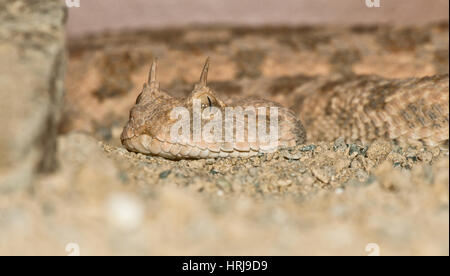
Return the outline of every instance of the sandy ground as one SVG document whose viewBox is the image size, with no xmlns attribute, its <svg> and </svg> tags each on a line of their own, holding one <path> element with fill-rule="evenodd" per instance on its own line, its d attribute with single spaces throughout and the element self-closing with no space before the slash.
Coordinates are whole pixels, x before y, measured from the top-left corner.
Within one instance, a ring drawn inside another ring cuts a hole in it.
<svg viewBox="0 0 450 276">
<path fill-rule="evenodd" d="M 182 254 L 205 255 L 367 255 L 371 254 L 392 255 L 448 255 L 449 220 L 448 151 L 417 149 L 402 149 L 387 143 L 377 143 L 366 145 L 347 144 L 340 140 L 330 143 L 321 143 L 302 146 L 290 152 L 280 152 L 244 159 L 173 161 L 131 153 L 96 140 L 88 135 L 72 133 L 59 138 L 59 156 L 61 167 L 57 173 L 42 178 L 32 190 L 22 193 L 0 194 L 1 225 L 0 254 L 50 254 L 63 255 L 75 252 L 65 249 L 75 243 L 81 255 L 111 254 L 116 255 L 178 255 Z"/>
</svg>

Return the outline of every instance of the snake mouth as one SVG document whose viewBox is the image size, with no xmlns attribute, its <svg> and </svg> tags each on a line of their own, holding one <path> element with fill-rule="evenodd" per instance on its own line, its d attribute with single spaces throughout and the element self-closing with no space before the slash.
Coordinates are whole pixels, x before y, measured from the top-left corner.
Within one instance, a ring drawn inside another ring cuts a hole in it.
<svg viewBox="0 0 450 276">
<path fill-rule="evenodd" d="M 139 138 L 139 136 L 130 136 L 132 137 L 121 138 L 121 141 L 123 145 L 124 145 L 126 149 L 132 152 L 148 154 L 152 153 L 147 149 L 146 145 L 143 145 Z"/>
<path fill-rule="evenodd" d="M 224 150 L 219 148 L 212 150 L 205 146 L 172 143 L 165 141 L 161 141 L 146 134 L 127 138 L 122 140 L 122 144 L 130 151 L 154 156 L 160 156 L 165 158 L 174 160 L 185 159 L 201 159 L 206 158 L 229 157 L 247 157 L 254 156 L 260 153 L 260 151 L 255 149 L 239 150 L 231 148 Z"/>
<path fill-rule="evenodd" d="M 142 144 L 139 138 L 141 136 L 136 134 L 133 127 L 128 124 L 124 127 L 124 128 L 121 134 L 120 139 L 123 146 L 128 150 L 132 152 L 141 153 L 147 154 L 150 153 Z"/>
<path fill-rule="evenodd" d="M 129 123 L 127 123 L 123 130 L 121 134 L 120 139 L 123 145 L 129 144 L 126 142 L 128 142 L 138 137 L 140 135 L 136 133 L 136 127 L 135 127 Z"/>
</svg>

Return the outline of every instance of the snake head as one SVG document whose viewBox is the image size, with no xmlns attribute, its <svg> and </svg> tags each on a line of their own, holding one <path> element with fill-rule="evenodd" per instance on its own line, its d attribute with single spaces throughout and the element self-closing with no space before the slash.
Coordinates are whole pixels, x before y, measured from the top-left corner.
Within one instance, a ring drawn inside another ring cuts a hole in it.
<svg viewBox="0 0 450 276">
<path fill-rule="evenodd" d="M 223 124 L 223 115 L 228 111 L 227 107 L 240 107 L 244 103 L 248 106 L 256 108 L 279 107 L 274 103 L 262 100 L 248 99 L 243 103 L 235 102 L 227 105 L 218 98 L 214 92 L 207 84 L 207 77 L 209 66 L 209 59 L 207 59 L 203 68 L 199 81 L 186 99 L 177 99 L 162 91 L 156 79 L 156 61 L 153 62 L 150 72 L 149 77 L 130 112 L 130 118 L 121 135 L 121 142 L 130 151 L 146 154 L 156 155 L 172 159 L 187 158 L 197 158 L 239 156 L 245 157 L 253 156 L 266 149 L 267 141 L 251 140 L 233 141 L 235 133 L 239 133 L 232 128 L 231 141 L 224 141 L 221 137 L 224 130 Z M 281 120 L 280 130 L 282 134 L 279 140 L 282 146 L 293 146 L 299 142 L 304 142 L 305 133 L 300 123 L 293 112 L 285 108 L 281 108 L 276 121 Z M 235 114 L 236 120 L 245 124 L 244 114 L 238 118 L 239 114 Z M 250 129 L 244 125 L 241 132 L 244 137 L 246 132 L 250 134 Z M 251 133 L 256 137 L 256 132 L 254 128 Z"/>
<path fill-rule="evenodd" d="M 179 120 L 171 115 L 175 107 L 181 107 L 193 114 L 193 109 L 194 103 L 201 103 L 201 111 L 207 107 L 214 111 L 213 107 L 221 109 L 226 105 L 217 97 L 212 89 L 207 84 L 207 76 L 209 64 L 209 59 L 207 59 L 203 68 L 200 79 L 189 96 L 185 99 L 177 99 L 160 89 L 160 85 L 156 78 L 156 69 L 157 65 L 156 61 L 153 62 L 150 71 L 148 80 L 144 85 L 141 92 L 137 98 L 136 103 L 131 109 L 129 120 L 124 129 L 121 136 L 121 141 L 124 146 L 131 151 L 145 153 L 152 153 L 159 152 L 157 144 L 163 145 L 167 142 L 171 142 L 171 127 Z"/>
<path fill-rule="evenodd" d="M 166 115 L 164 111 L 164 106 L 169 106 L 169 102 L 176 100 L 166 92 L 160 89 L 160 84 L 156 79 L 157 60 L 154 60 L 151 67 L 148 80 L 144 85 L 139 95 L 136 100 L 136 104 L 130 110 L 129 120 L 122 133 L 121 138 L 122 144 L 123 142 L 143 134 L 147 134 L 158 127 L 157 123 L 163 121 L 163 119 L 159 117 Z"/>
</svg>

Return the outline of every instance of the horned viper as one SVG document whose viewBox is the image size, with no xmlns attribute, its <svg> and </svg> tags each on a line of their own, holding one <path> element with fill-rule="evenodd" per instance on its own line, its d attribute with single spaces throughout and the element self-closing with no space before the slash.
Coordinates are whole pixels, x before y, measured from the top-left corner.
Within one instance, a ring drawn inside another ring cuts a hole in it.
<svg viewBox="0 0 450 276">
<path fill-rule="evenodd" d="M 267 100 L 252 98 L 237 99 L 226 102 L 220 99 L 207 84 L 207 78 L 209 63 L 207 59 L 198 83 L 187 98 L 183 99 L 174 98 L 161 89 L 156 77 L 156 61 L 152 65 L 148 81 L 143 88 L 130 112 L 130 118 L 121 135 L 121 142 L 128 150 L 145 154 L 156 155 L 172 159 L 228 157 L 246 157 L 255 155 L 262 151 L 262 141 L 208 142 L 204 140 L 195 141 L 192 136 L 182 143 L 172 140 L 170 136 L 170 129 L 176 121 L 169 115 L 174 107 L 183 107 L 192 112 L 192 102 L 198 99 L 202 104 L 202 108 L 215 107 L 222 110 L 226 107 L 244 106 L 263 107 L 279 107 L 278 147 L 292 147 L 306 142 L 306 133 L 320 139 L 328 140 L 340 137 L 370 141 L 377 139 L 387 139 L 405 143 L 422 143 L 426 145 L 435 146 L 448 141 L 449 97 L 449 74 L 429 77 L 401 79 L 380 79 L 380 77 L 360 76 L 324 86 L 319 91 L 311 90 L 298 93 L 299 100 L 296 107 L 300 118 L 296 117 L 294 111 Z M 252 130 L 245 125 L 248 139 Z M 202 118 L 203 124 L 209 120 Z"/>
</svg>

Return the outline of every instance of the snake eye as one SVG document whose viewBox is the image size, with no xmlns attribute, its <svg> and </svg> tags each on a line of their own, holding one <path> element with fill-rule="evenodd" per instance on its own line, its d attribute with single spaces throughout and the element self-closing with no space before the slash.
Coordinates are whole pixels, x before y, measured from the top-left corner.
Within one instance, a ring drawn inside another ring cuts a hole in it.
<svg viewBox="0 0 450 276">
<path fill-rule="evenodd" d="M 207 96 L 208 101 L 210 109 L 212 106 L 212 102 L 210 98 L 210 97 Z"/>
<path fill-rule="evenodd" d="M 217 105 L 217 104 L 214 98 L 209 97 L 211 96 L 205 95 L 204 95 L 201 100 L 202 105 L 201 103 L 202 108 L 207 108 L 208 106 L 211 110 L 212 107 Z"/>
</svg>

